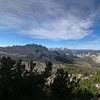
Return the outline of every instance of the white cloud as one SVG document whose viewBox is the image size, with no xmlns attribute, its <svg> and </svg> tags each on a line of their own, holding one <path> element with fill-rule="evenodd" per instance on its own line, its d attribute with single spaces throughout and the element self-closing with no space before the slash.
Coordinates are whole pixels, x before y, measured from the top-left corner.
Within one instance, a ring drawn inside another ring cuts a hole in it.
<svg viewBox="0 0 100 100">
<path fill-rule="evenodd" d="M 99 38 L 97 39 L 96 39 L 88 43 L 96 44 L 100 43 L 100 38 Z"/>
<path fill-rule="evenodd" d="M 7 14 L 5 14 L 1 15 L 0 22 L 0 28 L 3 29 L 19 29 L 22 24 L 23 26 L 24 22 L 24 21 L 17 16 L 13 14 L 9 13 Z"/>
<path fill-rule="evenodd" d="M 44 23 L 41 25 L 42 26 L 36 29 L 35 30 L 34 25 L 32 26 L 34 27 L 28 30 L 23 30 L 19 33 L 21 33 L 32 36 L 32 37 L 47 38 L 55 40 L 66 40 L 70 39 L 75 40 L 80 39 L 90 34 L 91 34 L 92 31 L 88 29 L 92 26 L 92 22 L 91 19 L 87 19 L 83 20 L 77 18 L 77 17 L 71 15 L 66 19 L 58 19 L 49 23 Z"/>
<path fill-rule="evenodd" d="M 76 2 L 73 2 L 73 0 L 68 1 L 60 0 L 27 0 L 6 0 L 0 0 L 0 22 L 0 29 L 14 29 L 20 34 L 24 34 L 32 37 L 39 38 L 43 38 L 55 40 L 66 40 L 70 39 L 75 40 L 83 38 L 86 36 L 87 36 L 92 33 L 92 30 L 89 29 L 93 26 L 93 19 L 95 16 L 94 12 L 91 10 L 95 9 L 93 7 L 93 1 L 95 0 L 88 0 L 88 5 L 86 2 L 82 2 L 85 0 L 76 0 Z M 87 10 L 86 8 L 88 8 L 88 12 Z M 6 5 L 5 3 L 6 1 Z"/>
</svg>

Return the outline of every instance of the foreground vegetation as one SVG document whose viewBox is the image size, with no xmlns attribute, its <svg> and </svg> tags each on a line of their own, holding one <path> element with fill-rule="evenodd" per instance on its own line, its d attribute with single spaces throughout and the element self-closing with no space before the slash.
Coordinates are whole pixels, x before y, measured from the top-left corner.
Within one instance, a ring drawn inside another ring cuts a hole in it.
<svg viewBox="0 0 100 100">
<path fill-rule="evenodd" d="M 0 61 L 0 100 L 89 100 L 95 96 L 96 95 L 98 95 L 99 97 L 100 92 L 98 88 L 96 88 L 95 84 L 98 83 L 100 83 L 99 76 L 100 76 L 99 71 L 95 70 L 92 74 L 91 72 L 93 69 L 91 71 L 86 69 L 86 72 L 80 68 L 76 68 L 76 69 L 73 67 L 69 68 L 69 67 L 65 69 L 60 68 L 59 67 L 55 73 L 52 73 L 52 65 L 54 65 L 50 62 L 46 62 L 46 66 L 45 70 L 41 72 L 35 67 L 36 65 L 37 64 L 32 61 L 30 61 L 27 66 L 25 66 L 27 65 L 22 63 L 22 60 L 17 61 L 13 60 L 9 57 L 2 57 Z M 78 78 L 75 74 L 82 74 L 83 76 Z M 49 79 L 51 76 L 52 78 L 53 79 Z M 28 67 L 29 67 L 29 69 L 25 68 Z M 85 77 L 88 77 L 86 80 Z M 90 74 L 88 72 L 90 71 Z M 97 73 L 94 72 L 97 71 Z M 52 77 L 53 75 L 55 77 Z M 53 80 L 53 81 L 50 80 L 54 79 Z"/>
</svg>

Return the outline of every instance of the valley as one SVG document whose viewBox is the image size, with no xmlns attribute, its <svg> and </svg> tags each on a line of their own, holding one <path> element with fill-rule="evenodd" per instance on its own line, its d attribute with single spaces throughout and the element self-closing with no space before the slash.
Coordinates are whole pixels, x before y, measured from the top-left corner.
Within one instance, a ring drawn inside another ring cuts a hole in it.
<svg viewBox="0 0 100 100">
<path fill-rule="evenodd" d="M 27 80 L 33 77 L 37 79 L 35 80 L 37 81 L 41 81 L 35 77 L 44 77 L 45 79 L 44 83 L 44 88 L 42 88 L 42 84 L 38 83 L 36 84 L 40 84 L 41 88 L 44 89 L 46 89 L 45 92 L 42 90 L 41 91 L 46 95 L 45 98 L 48 98 L 46 97 L 50 98 L 54 95 L 52 94 L 54 91 L 55 99 L 59 98 L 56 95 L 55 88 L 56 90 L 62 92 L 58 88 L 62 87 L 62 86 L 66 84 L 68 85 L 63 88 L 65 89 L 67 88 L 64 93 L 66 94 L 68 91 L 69 88 L 71 94 L 67 94 L 67 97 L 66 96 L 64 97 L 69 98 L 72 95 L 75 97 L 70 99 L 71 100 L 75 100 L 76 97 L 77 99 L 78 100 L 89 100 L 95 98 L 99 98 L 100 96 L 100 52 L 99 50 L 75 50 L 64 48 L 65 49 L 59 48 L 60 49 L 57 48 L 49 49 L 41 45 L 33 44 L 26 44 L 28 45 L 20 46 L 16 46 L 4 47 L 0 47 L 0 62 L 1 70 L 0 68 L 1 74 L 1 76 L 6 75 L 8 77 L 7 73 L 11 74 L 7 71 L 7 72 L 4 71 L 9 70 L 13 73 L 17 73 L 16 74 L 13 74 L 14 79 L 18 82 L 17 78 L 19 78 L 19 77 L 28 82 L 32 82 Z M 53 87 L 51 86 L 55 84 L 58 84 L 58 87 Z M 45 72 L 49 75 L 47 76 L 43 76 Z M 61 79 L 65 78 L 65 82 L 64 80 L 61 81 L 61 83 L 59 83 Z M 13 70 L 9 69 L 9 66 L 12 67 Z M 13 77 L 9 76 L 11 78 L 10 82 L 12 79 L 12 78 Z M 20 87 L 16 84 L 17 87 L 19 88 Z M 3 66 L 5 67 L 4 69 L 3 69 L 2 65 Z M 63 81 L 66 83 L 62 84 Z M 20 74 L 17 76 L 16 76 L 18 73 Z M 53 91 L 51 88 L 51 87 L 54 89 Z M 7 69 L 6 70 L 6 65 L 7 67 L 8 65 Z M 42 97 L 43 93 L 41 96 L 42 99 L 43 97 Z M 60 76 L 61 78 L 60 80 L 59 80 Z M 54 82 L 58 81 L 57 83 Z M 62 74 L 61 75 L 61 76 L 58 75 Z M 1 80 L 3 78 L 2 76 Z M 38 94 L 39 93 L 35 94 L 38 95 Z M 48 94 L 48 95 L 46 94 L 47 92 Z M 49 69 L 46 68 L 48 67 Z M 15 72 L 16 71 L 17 71 L 19 72 Z M 32 74 L 33 76 L 30 75 Z M 59 77 L 58 79 L 56 78 Z M 13 61 L 14 59 L 14 63 Z M 21 74 L 20 72 L 21 70 Z"/>
</svg>

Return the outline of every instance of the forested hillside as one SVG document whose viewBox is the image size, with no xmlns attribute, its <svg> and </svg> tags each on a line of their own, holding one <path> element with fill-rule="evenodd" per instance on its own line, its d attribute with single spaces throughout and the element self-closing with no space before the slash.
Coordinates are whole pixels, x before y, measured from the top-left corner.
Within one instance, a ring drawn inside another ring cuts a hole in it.
<svg viewBox="0 0 100 100">
<path fill-rule="evenodd" d="M 18 61 L 13 60 L 9 57 L 2 57 L 0 60 L 0 99 L 3 100 L 42 100 L 77 100 L 89 100 L 95 96 L 96 95 L 100 96 L 99 95 L 99 92 L 97 92 L 97 88 L 90 83 L 93 82 L 89 78 L 85 80 L 84 77 L 86 77 L 85 75 L 83 78 L 75 76 L 75 73 L 71 72 L 74 70 L 72 69 L 68 69 L 58 68 L 53 74 L 52 71 L 53 67 L 51 66 L 54 65 L 50 62 L 45 62 L 46 66 L 44 71 L 38 71 L 38 68 L 35 68 L 36 65 L 37 64 L 32 61 L 28 62 L 28 63 L 27 67 L 26 65 L 22 63 L 22 60 L 18 60 Z M 80 70 L 79 71 L 75 71 L 75 68 L 74 71 L 82 74 Z M 87 75 L 86 73 L 87 77 L 89 77 L 88 73 Z M 96 82 L 97 81 L 96 79 L 98 78 L 95 78 Z M 74 73 L 74 77 L 73 75 Z M 98 73 L 97 75 L 99 75 Z"/>
</svg>

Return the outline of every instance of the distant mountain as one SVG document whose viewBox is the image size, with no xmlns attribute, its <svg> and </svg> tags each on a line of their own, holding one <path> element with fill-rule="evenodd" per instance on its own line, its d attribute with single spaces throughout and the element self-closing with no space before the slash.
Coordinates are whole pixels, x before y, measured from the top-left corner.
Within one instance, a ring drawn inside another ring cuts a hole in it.
<svg viewBox="0 0 100 100">
<path fill-rule="evenodd" d="M 82 54 L 93 53 L 91 54 L 96 53 L 100 53 L 100 50 L 93 50 L 89 49 L 91 50 L 87 49 L 78 49 L 80 50 L 74 49 L 62 48 L 51 48 L 48 50 L 55 51 L 56 51 L 60 53 L 64 53 L 75 54 Z"/>
<path fill-rule="evenodd" d="M 80 61 L 86 62 L 92 65 L 93 66 L 95 66 L 96 65 L 97 67 L 97 63 L 99 67 L 100 61 L 100 50 L 83 50 L 85 49 L 78 50 L 74 49 L 62 48 L 51 48 L 48 50 L 53 51 L 55 51 L 61 54 L 65 54 L 69 56 L 71 58 L 75 60 L 73 61 L 77 61 L 75 62 Z"/>
<path fill-rule="evenodd" d="M 13 58 L 14 59 L 21 59 L 25 61 L 31 61 L 29 60 L 38 61 L 44 62 L 49 61 L 55 63 L 65 63 L 74 64 L 78 62 L 79 64 L 83 62 L 89 63 L 89 64 L 93 65 L 93 66 L 97 64 L 99 65 L 100 63 L 100 50 L 78 50 L 74 49 L 62 48 L 49 48 L 49 49 L 41 45 L 33 44 L 29 44 L 22 46 L 18 45 L 5 47 L 0 47 L 0 57 L 5 56 L 9 56 Z"/>
<path fill-rule="evenodd" d="M 72 59 L 70 59 L 64 54 L 59 53 L 56 51 L 51 51 L 49 50 L 45 47 L 41 45 L 33 44 L 28 44 L 24 46 L 15 45 L 17 46 L 0 47 L 0 54 L 1 58 L 3 56 L 10 56 L 15 59 L 19 59 L 20 58 L 27 61 L 32 60 L 37 61 L 41 61 L 45 62 L 46 61 L 50 61 L 56 63 L 71 63 L 71 64 L 73 63 Z"/>
</svg>

